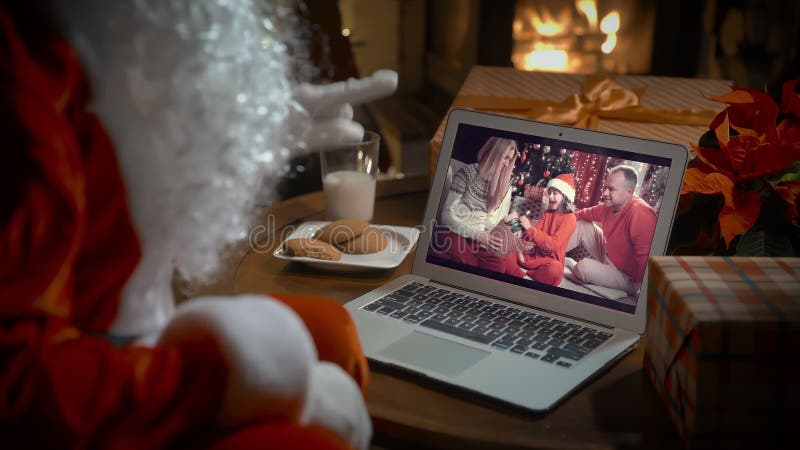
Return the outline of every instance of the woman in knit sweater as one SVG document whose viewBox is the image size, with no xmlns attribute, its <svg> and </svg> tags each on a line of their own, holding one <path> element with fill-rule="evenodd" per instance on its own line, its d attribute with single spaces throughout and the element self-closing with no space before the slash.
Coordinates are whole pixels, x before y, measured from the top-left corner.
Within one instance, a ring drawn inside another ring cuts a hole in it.
<svg viewBox="0 0 800 450">
<path fill-rule="evenodd" d="M 508 213 L 511 200 L 510 180 L 518 152 L 515 140 L 496 137 L 490 137 L 478 152 L 478 162 L 464 166 L 456 174 L 449 188 L 442 211 L 440 223 L 449 228 L 449 232 L 439 237 L 438 255 L 464 264 L 477 265 L 479 252 L 496 251 L 502 244 L 489 233 Z"/>
</svg>

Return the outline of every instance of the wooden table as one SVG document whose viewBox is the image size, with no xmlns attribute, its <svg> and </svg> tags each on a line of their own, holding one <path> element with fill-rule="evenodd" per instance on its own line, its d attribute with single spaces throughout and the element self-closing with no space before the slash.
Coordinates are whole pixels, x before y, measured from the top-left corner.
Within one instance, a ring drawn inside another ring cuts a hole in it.
<svg viewBox="0 0 800 450">
<path fill-rule="evenodd" d="M 416 380 L 373 367 L 367 402 L 374 426 L 374 444 L 387 448 L 566 448 L 573 449 L 638 448 L 681 448 L 679 437 L 655 389 L 642 371 L 643 350 L 640 346 L 610 370 L 570 397 L 549 414 L 535 415 L 464 397 L 441 386 L 426 385 Z M 413 259 L 412 253 L 396 270 L 346 275 L 319 271 L 272 257 L 271 252 L 281 241 L 261 235 L 253 249 L 241 249 L 229 259 L 228 272 L 217 284 L 197 293 L 274 293 L 287 292 L 328 296 L 344 303 L 398 276 L 410 272 Z M 374 223 L 408 226 L 421 224 L 427 196 L 427 180 L 423 177 L 379 183 Z M 279 233 L 284 227 L 310 220 L 324 220 L 324 199 L 320 191 L 285 201 L 266 211 L 263 220 Z"/>
</svg>

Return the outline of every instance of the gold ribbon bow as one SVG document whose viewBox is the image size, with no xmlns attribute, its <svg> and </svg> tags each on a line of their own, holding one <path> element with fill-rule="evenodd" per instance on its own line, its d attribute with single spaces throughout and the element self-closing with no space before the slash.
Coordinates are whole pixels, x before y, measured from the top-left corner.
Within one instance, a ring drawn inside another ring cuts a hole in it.
<svg viewBox="0 0 800 450">
<path fill-rule="evenodd" d="M 616 120 L 698 126 L 707 126 L 718 113 L 712 110 L 703 110 L 694 108 L 673 110 L 668 109 L 644 108 L 640 105 L 640 98 L 645 94 L 645 89 L 630 89 L 622 87 L 612 78 L 600 76 L 585 76 L 581 94 L 573 94 L 560 102 L 543 100 L 489 96 L 469 95 L 457 96 L 453 104 L 453 108 L 468 108 L 509 114 L 546 122 L 596 129 L 600 118 Z"/>
</svg>

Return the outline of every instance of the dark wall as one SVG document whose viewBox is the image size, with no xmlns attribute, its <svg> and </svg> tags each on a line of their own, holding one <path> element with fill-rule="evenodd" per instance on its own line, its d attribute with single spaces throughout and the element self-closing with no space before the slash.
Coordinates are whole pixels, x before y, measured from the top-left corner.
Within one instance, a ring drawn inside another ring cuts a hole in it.
<svg viewBox="0 0 800 450">
<path fill-rule="evenodd" d="M 511 55 L 513 45 L 512 25 L 514 16 L 515 2 L 508 0 L 481 0 L 479 6 L 479 34 L 480 38 L 477 51 L 477 65 L 512 66 Z"/>
<path fill-rule="evenodd" d="M 699 51 L 701 47 L 701 33 L 704 2 L 697 0 L 674 0 L 666 1 L 662 0 L 656 2 L 656 10 L 653 49 L 651 67 L 651 74 L 658 75 L 693 77 L 698 74 Z"/>
</svg>

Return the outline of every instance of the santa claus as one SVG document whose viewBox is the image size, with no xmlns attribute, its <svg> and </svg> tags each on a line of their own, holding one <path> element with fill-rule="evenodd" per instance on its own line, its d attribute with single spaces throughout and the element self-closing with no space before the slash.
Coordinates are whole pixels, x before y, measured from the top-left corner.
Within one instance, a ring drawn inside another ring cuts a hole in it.
<svg viewBox="0 0 800 450">
<path fill-rule="evenodd" d="M 175 270 L 188 280 L 204 281 L 217 270 L 222 249 L 245 236 L 254 195 L 280 177 L 293 150 L 335 140 L 358 140 L 364 130 L 352 120 L 351 104 L 392 93 L 397 74 L 382 71 L 370 78 L 323 86 L 294 86 L 291 75 L 298 62 L 290 54 L 294 18 L 283 2 L 227 1 L 60 1 L 45 3 L 5 2 L 0 9 L 1 56 L 0 110 L 6 159 L 0 168 L 3 197 L 0 230 L 0 430 L 4 448 L 338 448 L 367 447 L 372 429 L 362 396 L 369 372 L 351 319 L 337 303 L 319 298 L 246 296 L 191 299 L 176 306 L 170 286 Z"/>
</svg>

